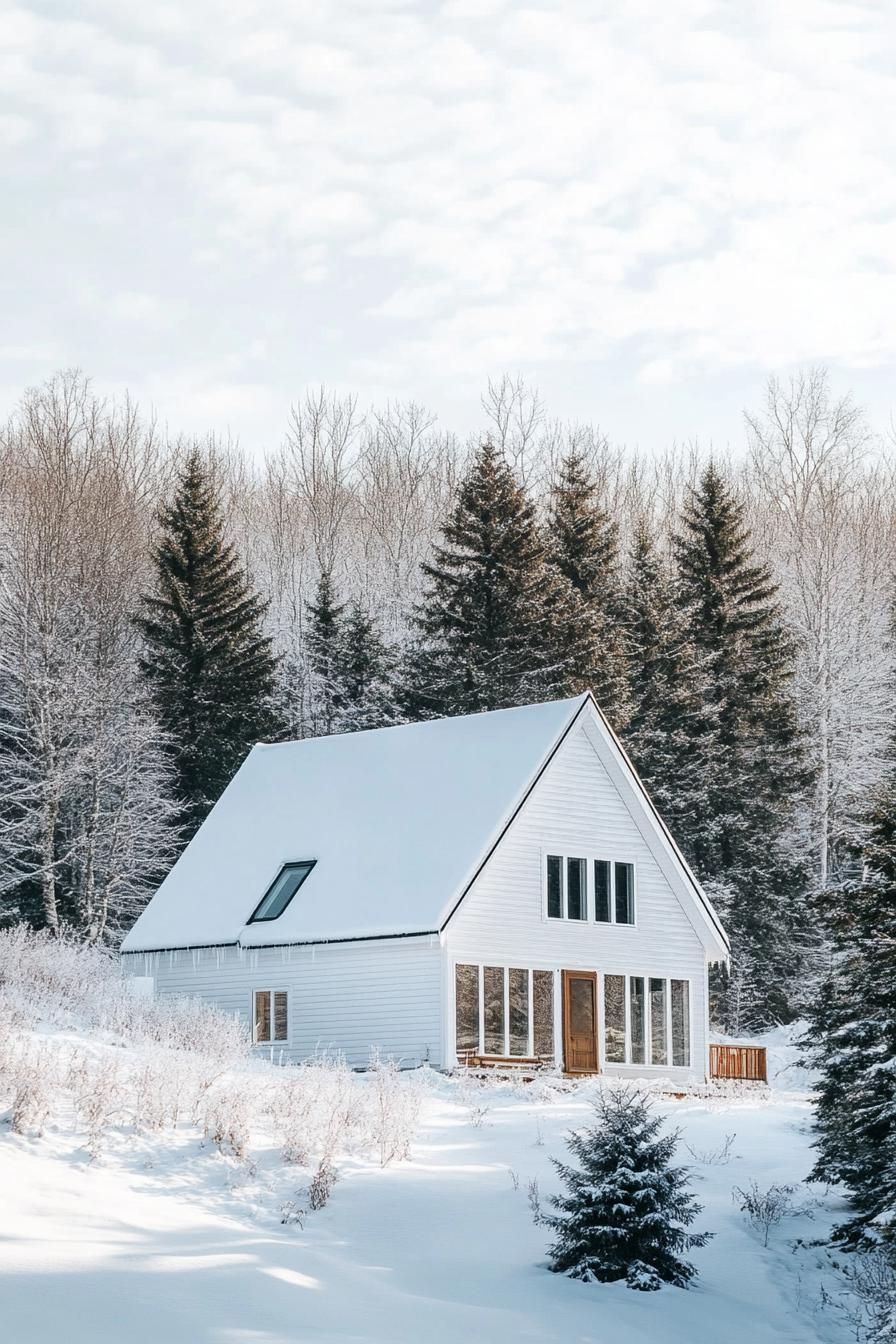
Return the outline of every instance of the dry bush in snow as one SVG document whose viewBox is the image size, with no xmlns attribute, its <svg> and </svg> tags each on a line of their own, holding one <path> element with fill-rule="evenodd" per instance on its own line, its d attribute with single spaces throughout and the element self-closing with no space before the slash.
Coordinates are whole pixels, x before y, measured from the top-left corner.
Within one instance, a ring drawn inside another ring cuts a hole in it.
<svg viewBox="0 0 896 1344">
<path fill-rule="evenodd" d="M 420 1088 L 417 1079 L 407 1073 L 402 1074 L 394 1060 L 384 1061 L 374 1052 L 368 1077 L 369 1116 L 368 1121 L 371 1138 L 378 1151 L 381 1167 L 393 1161 L 407 1159 L 418 1125 L 421 1100 Z"/>
<path fill-rule="evenodd" d="M 47 933 L 36 933 L 20 925 L 0 932 L 0 1017 L 24 1025 L 43 1024 L 104 1030 L 127 1045 L 151 1044 L 198 1053 L 226 1068 L 248 1058 L 251 1046 L 247 1028 L 232 1015 L 198 999 L 169 997 L 162 999 L 140 996 L 121 974 L 115 957 L 107 951 Z"/>
<path fill-rule="evenodd" d="M 336 1170 L 329 1158 L 324 1157 L 317 1166 L 308 1190 L 308 1198 L 309 1208 L 313 1211 L 317 1211 L 325 1207 L 338 1177 Z"/>
<path fill-rule="evenodd" d="M 763 1235 L 763 1246 L 768 1246 L 770 1231 L 786 1217 L 797 1211 L 792 1198 L 798 1187 L 787 1184 L 773 1184 L 764 1190 L 752 1179 L 746 1189 L 734 1186 L 731 1197 L 755 1229 Z"/>
<path fill-rule="evenodd" d="M 247 1088 L 237 1081 L 230 1084 L 218 1086 L 204 1096 L 202 1126 L 204 1135 L 212 1140 L 222 1153 L 242 1160 L 247 1156 L 253 1115 L 251 1097 Z"/>
<path fill-rule="evenodd" d="M 55 1071 L 51 1051 L 43 1045 L 26 1042 L 15 1057 L 8 1063 L 7 1086 L 11 1085 L 11 1101 L 10 1126 L 14 1133 L 41 1136 L 53 1108 L 55 1089 Z"/>
</svg>

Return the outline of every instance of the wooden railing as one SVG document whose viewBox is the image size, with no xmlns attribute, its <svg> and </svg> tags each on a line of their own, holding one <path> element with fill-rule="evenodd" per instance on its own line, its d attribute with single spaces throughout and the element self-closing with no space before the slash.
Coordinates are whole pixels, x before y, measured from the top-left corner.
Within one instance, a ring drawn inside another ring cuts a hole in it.
<svg viewBox="0 0 896 1344">
<path fill-rule="evenodd" d="M 710 1043 L 710 1077 L 715 1078 L 767 1082 L 767 1052 L 765 1046 L 729 1045 Z"/>
</svg>

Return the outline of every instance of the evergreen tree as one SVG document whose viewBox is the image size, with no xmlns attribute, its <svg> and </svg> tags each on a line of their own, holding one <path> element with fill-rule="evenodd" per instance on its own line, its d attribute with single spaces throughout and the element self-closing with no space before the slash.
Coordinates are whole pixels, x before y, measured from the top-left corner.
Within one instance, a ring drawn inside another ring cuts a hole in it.
<svg viewBox="0 0 896 1344">
<path fill-rule="evenodd" d="M 706 808 L 689 835 L 689 856 L 716 899 L 732 940 L 733 973 L 716 984 L 716 1013 L 730 1030 L 757 1029 L 794 1016 L 793 993 L 801 987 L 800 973 L 810 936 L 805 900 L 807 875 L 793 843 L 797 806 L 810 781 L 792 691 L 796 649 L 783 623 L 770 573 L 753 558 L 743 510 L 711 463 L 687 502 L 676 546 L 680 613 L 705 675 L 705 714 L 689 722 L 690 743 L 706 769 Z"/>
<path fill-rule="evenodd" d="M 386 646 L 373 619 L 358 599 L 350 604 L 340 601 L 331 575 L 324 571 L 319 580 L 315 601 L 307 606 L 309 622 L 305 640 L 311 675 L 312 730 L 320 736 L 385 726 L 395 720 L 389 698 L 391 661 Z"/>
<path fill-rule="evenodd" d="M 358 600 L 350 605 L 343 624 L 340 658 L 340 677 L 344 700 L 343 732 L 386 726 L 397 721 L 390 697 L 391 657 L 374 620 Z"/>
<path fill-rule="evenodd" d="M 562 461 L 552 492 L 547 528 L 549 557 L 579 597 L 589 639 L 580 640 L 583 665 L 575 669 L 579 689 L 591 689 L 605 714 L 617 730 L 624 726 L 627 715 L 625 652 L 621 618 L 622 605 L 618 567 L 618 527 L 600 504 L 598 485 L 583 454 L 573 449 Z"/>
<path fill-rule="evenodd" d="M 635 528 L 628 578 L 623 597 L 628 683 L 629 718 L 624 735 L 625 745 L 656 806 L 684 851 L 692 852 L 708 807 L 711 788 L 707 757 L 714 745 L 713 716 L 699 659 L 683 627 L 672 575 L 658 553 L 647 523 L 642 520 Z"/>
<path fill-rule="evenodd" d="M 817 1159 L 811 1178 L 846 1186 L 852 1217 L 838 1230 L 839 1239 L 852 1246 L 881 1237 L 896 1268 L 896 767 L 878 794 L 871 815 L 861 875 L 819 896 L 820 912 L 833 943 L 832 967 L 814 1006 L 805 1042 L 811 1061 L 820 1072 L 815 1119 Z"/>
<path fill-rule="evenodd" d="M 137 621 L 145 642 L 140 664 L 159 721 L 170 739 L 178 799 L 187 833 L 200 824 L 254 742 L 277 737 L 279 725 L 274 708 L 275 661 L 270 640 L 262 631 L 265 603 L 254 593 L 239 564 L 234 547 L 226 541 L 220 505 L 211 475 L 198 451 L 191 452 L 179 475 L 173 500 L 160 514 L 161 536 L 154 554 L 158 588 L 143 599 L 144 614 Z"/>
<path fill-rule="evenodd" d="M 544 541 L 537 524 L 533 505 L 492 442 L 484 441 L 460 486 L 450 515 L 441 530 L 443 541 L 423 568 L 428 584 L 416 616 L 420 637 L 406 660 L 401 689 L 402 707 L 409 716 L 423 718 L 480 711 L 527 703 L 571 693 L 574 669 L 581 664 L 582 622 L 573 620 L 579 610 L 572 586 L 547 561 Z"/>
<path fill-rule="evenodd" d="M 327 735 L 340 730 L 339 723 L 343 702 L 340 672 L 340 662 L 343 633 L 342 622 L 346 604 L 338 602 L 331 572 L 325 569 L 320 573 L 314 601 L 307 604 L 306 609 L 308 621 L 305 643 L 311 675 L 312 730 L 315 735 Z"/>
<path fill-rule="evenodd" d="M 557 1213 L 543 1219 L 557 1233 L 549 1253 L 551 1270 L 588 1281 L 613 1282 L 624 1279 L 630 1288 L 653 1291 L 665 1283 L 686 1287 L 697 1274 L 694 1266 L 682 1258 L 682 1253 L 705 1244 L 711 1234 L 686 1231 L 702 1209 L 687 1189 L 689 1178 L 686 1169 L 671 1166 L 679 1136 L 677 1131 L 660 1137 L 661 1118 L 653 1115 L 643 1095 L 628 1089 L 618 1092 L 602 1092 L 595 1103 L 595 1124 L 569 1137 L 568 1146 L 579 1167 L 553 1161 L 568 1191 L 550 1200 Z"/>
</svg>

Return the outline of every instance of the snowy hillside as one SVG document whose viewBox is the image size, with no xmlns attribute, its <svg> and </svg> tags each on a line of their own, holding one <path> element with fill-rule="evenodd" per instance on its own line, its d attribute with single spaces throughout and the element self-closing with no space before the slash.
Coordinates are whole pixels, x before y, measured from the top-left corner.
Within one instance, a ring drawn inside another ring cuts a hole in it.
<svg viewBox="0 0 896 1344">
<path fill-rule="evenodd" d="M 3 1208 L 0 1279 L 5 1338 L 30 1344 L 160 1344 L 290 1344 L 294 1341 L 467 1341 L 573 1340 L 639 1344 L 654 1341 L 845 1341 L 856 1337 L 846 1314 L 850 1300 L 827 1251 L 810 1243 L 824 1237 L 839 1208 L 830 1192 L 800 1184 L 808 1169 L 810 1104 L 783 1040 L 771 1054 L 776 1087 L 673 1097 L 655 1082 L 655 1103 L 684 1136 L 680 1157 L 694 1168 L 696 1192 L 705 1207 L 698 1224 L 717 1235 L 694 1256 L 700 1275 L 696 1288 L 637 1294 L 620 1285 L 587 1285 L 549 1273 L 544 1266 L 548 1234 L 532 1220 L 529 1206 L 536 1187 L 542 1202 L 558 1185 L 549 1157 L 564 1155 L 563 1134 L 586 1119 L 596 1082 L 473 1083 L 424 1072 L 399 1076 L 387 1065 L 360 1077 L 327 1060 L 297 1071 L 250 1059 L 233 1025 L 192 1005 L 166 1010 L 127 995 L 100 954 L 66 951 L 48 960 L 45 948 L 22 937 L 0 937 L 0 1181 Z M 795 1185 L 791 1210 L 768 1234 L 749 1224 L 731 1193 L 751 1183 Z"/>
</svg>

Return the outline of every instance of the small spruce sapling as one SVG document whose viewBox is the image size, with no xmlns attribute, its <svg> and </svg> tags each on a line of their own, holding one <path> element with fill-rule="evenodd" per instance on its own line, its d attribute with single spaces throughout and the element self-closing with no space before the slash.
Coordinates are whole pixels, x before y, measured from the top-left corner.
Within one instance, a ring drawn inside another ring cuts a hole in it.
<svg viewBox="0 0 896 1344">
<path fill-rule="evenodd" d="M 603 1093 L 595 1100 L 595 1124 L 569 1137 L 567 1146 L 580 1165 L 574 1166 L 552 1159 L 568 1191 L 550 1198 L 556 1214 L 544 1214 L 542 1221 L 553 1229 L 557 1237 L 549 1252 L 551 1270 L 590 1282 L 625 1281 L 630 1288 L 646 1291 L 658 1289 L 664 1282 L 686 1288 L 697 1273 L 693 1265 L 682 1258 L 682 1252 L 704 1245 L 712 1234 L 686 1231 L 702 1209 L 687 1189 L 690 1179 L 687 1169 L 670 1165 L 680 1136 L 677 1130 L 660 1136 L 661 1118 L 652 1115 L 645 1097 L 636 1090 Z"/>
</svg>

